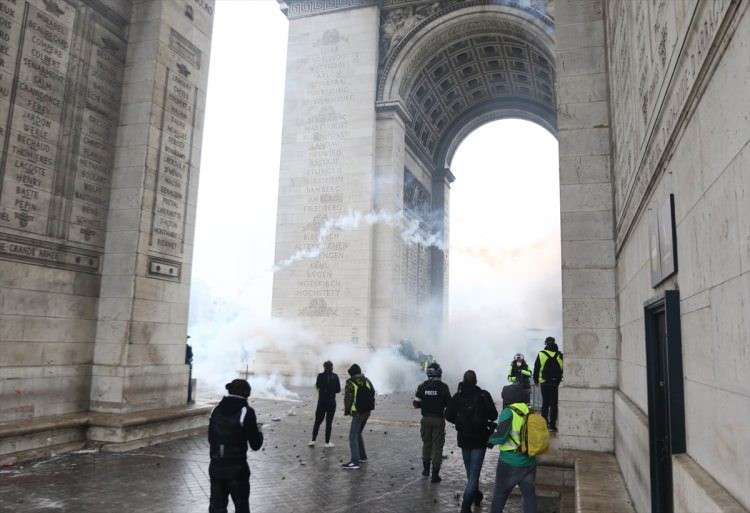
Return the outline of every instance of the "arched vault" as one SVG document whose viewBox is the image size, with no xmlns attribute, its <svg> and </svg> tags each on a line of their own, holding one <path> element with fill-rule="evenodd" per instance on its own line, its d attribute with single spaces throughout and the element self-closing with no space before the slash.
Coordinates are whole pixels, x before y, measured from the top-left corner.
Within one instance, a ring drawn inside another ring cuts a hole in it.
<svg viewBox="0 0 750 513">
<path fill-rule="evenodd" d="M 490 121 L 511 117 L 527 119 L 538 123 L 556 136 L 557 131 L 552 26 L 551 17 L 542 10 L 523 10 L 487 2 L 473 2 L 441 10 L 421 19 L 416 18 L 410 32 L 389 48 L 381 65 L 377 95 L 379 106 L 398 106 L 407 120 L 407 143 L 427 162 L 438 168 L 448 168 L 458 145 L 473 130 Z"/>
</svg>

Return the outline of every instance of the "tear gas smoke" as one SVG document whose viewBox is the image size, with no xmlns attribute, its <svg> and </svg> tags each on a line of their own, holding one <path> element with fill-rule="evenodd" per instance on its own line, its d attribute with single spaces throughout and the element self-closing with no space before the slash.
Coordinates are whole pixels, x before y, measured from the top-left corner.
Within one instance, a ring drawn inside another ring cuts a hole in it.
<svg viewBox="0 0 750 513">
<path fill-rule="evenodd" d="M 549 191 L 540 186 L 544 180 L 556 184 L 556 164 L 545 168 L 549 178 L 534 172 L 542 166 L 530 161 L 539 152 L 525 151 L 523 163 L 516 166 L 525 172 L 508 174 L 512 180 L 528 175 L 532 177 L 531 185 L 508 183 L 501 188 L 486 187 L 470 194 L 470 202 L 484 209 L 480 216 L 462 224 L 455 224 L 468 209 L 451 198 L 450 293 L 450 321 L 438 341 L 425 332 L 414 335 L 415 349 L 434 356 L 443 368 L 443 378 L 453 392 L 465 369 L 475 369 L 480 385 L 496 395 L 505 383 L 509 361 L 515 352 L 526 352 L 527 361 L 532 365 L 537 350 L 543 349 L 543 336 L 554 335 L 561 341 L 560 231 L 540 233 L 537 227 L 539 217 L 524 204 L 549 205 L 549 210 L 559 212 L 559 190 Z M 406 358 L 396 348 L 360 349 L 347 342 L 322 341 L 292 320 L 275 319 L 252 303 L 247 284 L 237 285 L 232 294 L 215 292 L 198 278 L 194 278 L 191 294 L 190 333 L 195 355 L 194 375 L 199 379 L 198 390 L 208 389 L 219 395 L 224 393 L 223 384 L 233 377 L 247 374 L 255 396 L 294 398 L 295 394 L 284 387 L 290 382 L 274 374 L 266 376 L 253 375 L 252 361 L 261 351 L 276 351 L 292 356 L 298 371 L 292 384 L 312 386 L 311 376 L 303 375 L 303 368 L 316 367 L 322 372 L 322 361 L 330 359 L 343 382 L 348 377 L 346 371 L 351 363 L 358 363 L 381 394 L 396 390 L 413 390 L 425 377 L 419 366 Z M 379 223 L 397 228 L 404 243 L 448 249 L 444 233 L 427 235 L 416 220 L 410 219 L 402 212 L 349 212 L 343 216 L 323 221 L 318 232 L 316 247 L 300 251 L 277 263 L 265 272 L 263 279 L 269 284 L 268 276 L 301 260 L 317 257 L 332 232 L 360 230 Z M 539 138 L 513 126 L 506 135 L 482 142 L 487 148 L 518 133 L 521 139 Z M 453 167 L 457 175 L 466 176 L 459 168 L 481 168 L 481 163 L 462 166 L 457 152 Z M 519 189 L 535 191 L 533 201 L 514 192 Z M 539 340 L 529 340 L 529 328 L 541 328 Z M 512 170 L 513 166 L 503 153 L 503 166 Z M 497 173 L 497 169 L 481 170 L 485 177 Z M 501 212 L 502 205 L 514 207 Z M 522 145 L 510 141 L 511 148 Z M 467 154 L 476 153 L 467 146 Z"/>
<path fill-rule="evenodd" d="M 311 248 L 300 250 L 288 258 L 279 262 L 273 266 L 272 271 L 276 272 L 291 265 L 299 260 L 317 258 L 323 249 L 326 239 L 334 230 L 347 231 L 354 231 L 363 226 L 371 226 L 379 223 L 400 228 L 402 240 L 409 245 L 421 245 L 425 247 L 435 247 L 443 250 L 447 249 L 445 243 L 443 233 L 437 233 L 425 235 L 420 227 L 420 221 L 406 216 L 403 211 L 392 213 L 382 211 L 364 213 L 350 210 L 346 215 L 336 218 L 326 219 L 319 231 L 317 245 Z"/>
</svg>

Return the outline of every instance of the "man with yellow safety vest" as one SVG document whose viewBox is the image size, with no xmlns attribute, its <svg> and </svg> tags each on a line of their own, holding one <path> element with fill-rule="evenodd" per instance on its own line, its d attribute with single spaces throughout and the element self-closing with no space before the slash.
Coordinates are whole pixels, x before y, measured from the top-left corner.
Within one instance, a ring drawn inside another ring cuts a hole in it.
<svg viewBox="0 0 750 513">
<path fill-rule="evenodd" d="M 521 441 L 521 429 L 525 418 L 514 410 L 521 412 L 524 416 L 529 414 L 529 408 L 526 402 L 526 393 L 521 386 L 514 385 L 505 388 L 509 391 L 507 398 L 510 404 L 501 411 L 498 421 L 498 427 L 488 441 L 489 445 L 498 445 L 500 452 L 496 470 L 495 484 L 490 513 L 501 513 L 512 490 L 517 484 L 522 492 L 523 513 L 537 513 L 537 501 L 535 493 L 536 463 L 536 458 L 522 453 L 519 449 Z"/>
<path fill-rule="evenodd" d="M 348 370 L 349 378 L 345 383 L 344 406 L 344 416 L 352 416 L 349 435 L 349 442 L 351 454 L 350 462 L 342 465 L 343 469 L 359 469 L 361 463 L 367 462 L 367 455 L 362 433 L 371 412 L 374 408 L 375 389 L 369 379 L 364 376 L 359 365 L 355 363 Z"/>
<path fill-rule="evenodd" d="M 539 352 L 534 365 L 533 379 L 535 384 L 541 386 L 542 402 L 542 409 L 541 414 L 547 421 L 550 431 L 556 432 L 557 428 L 556 424 L 558 416 L 558 388 L 563 378 L 563 354 L 559 350 L 554 337 L 547 337 L 545 340 L 545 349 Z"/>
</svg>

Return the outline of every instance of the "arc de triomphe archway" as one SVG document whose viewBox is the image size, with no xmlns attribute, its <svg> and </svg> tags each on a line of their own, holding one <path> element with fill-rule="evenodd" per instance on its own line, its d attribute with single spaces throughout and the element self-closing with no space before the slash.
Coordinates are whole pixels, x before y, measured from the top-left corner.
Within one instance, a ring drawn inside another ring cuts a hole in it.
<svg viewBox="0 0 750 513">
<path fill-rule="evenodd" d="M 454 151 L 467 134 L 487 121 L 518 116 L 538 123 L 559 137 L 560 158 L 564 337 L 587 341 L 587 355 L 567 353 L 566 389 L 561 399 L 567 412 L 578 410 L 592 422 L 560 436 L 568 446 L 612 450 L 612 390 L 615 386 L 615 331 L 611 189 L 608 170 L 609 136 L 601 10 L 577 10 L 567 5 L 563 19 L 555 20 L 551 2 L 483 1 L 289 2 L 284 11 L 290 21 L 275 260 L 280 264 L 274 279 L 272 314 L 297 320 L 326 343 L 346 342 L 364 349 L 394 344 L 403 339 L 417 338 L 441 323 L 447 292 L 449 189 L 454 177 L 449 168 Z M 597 360 L 597 373 L 582 373 L 588 358 Z"/>
</svg>

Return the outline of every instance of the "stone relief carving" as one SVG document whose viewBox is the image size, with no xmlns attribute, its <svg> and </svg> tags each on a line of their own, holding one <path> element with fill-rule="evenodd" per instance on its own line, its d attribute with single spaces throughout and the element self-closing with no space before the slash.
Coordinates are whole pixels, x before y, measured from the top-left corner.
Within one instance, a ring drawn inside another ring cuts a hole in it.
<svg viewBox="0 0 750 513">
<path fill-rule="evenodd" d="M 308 307 L 305 307 L 299 310 L 299 316 L 316 317 L 334 317 L 338 316 L 337 309 L 331 308 L 323 298 L 316 298 L 309 301 Z"/>
</svg>

